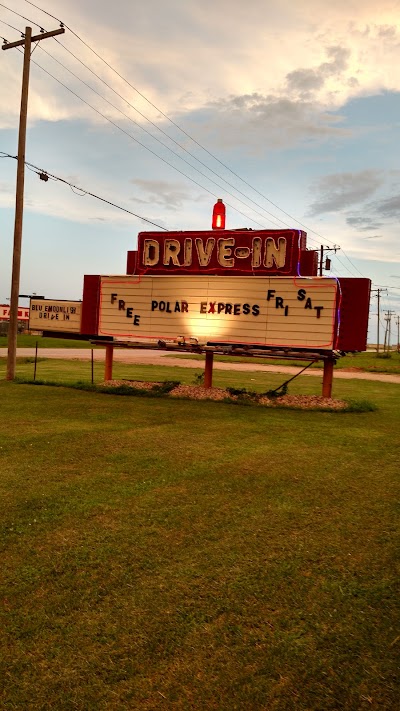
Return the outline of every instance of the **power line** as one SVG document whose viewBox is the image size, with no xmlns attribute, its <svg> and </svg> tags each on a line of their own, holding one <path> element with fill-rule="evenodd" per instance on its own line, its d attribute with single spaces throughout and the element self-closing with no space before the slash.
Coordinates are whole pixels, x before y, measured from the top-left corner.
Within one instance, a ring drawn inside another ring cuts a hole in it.
<svg viewBox="0 0 400 711">
<path fill-rule="evenodd" d="M 218 196 L 210 190 L 196 181 L 178 168 L 165 159 L 160 156 L 154 151 L 136 138 L 131 134 L 101 112 L 75 92 L 69 87 L 43 67 L 32 59 L 32 63 L 39 67 L 41 70 L 57 82 L 94 111 L 106 121 L 113 125 L 116 128 L 164 163 L 207 192 L 214 197 L 218 199 Z M 253 222 L 265 230 L 265 226 L 261 224 L 232 205 L 226 202 L 227 205 L 240 214 Z"/>
<path fill-rule="evenodd" d="M 160 156 L 154 151 L 133 136 L 94 107 L 66 85 L 36 62 L 32 61 L 34 64 L 69 91 L 103 118 L 151 153 L 185 177 L 216 198 L 216 195 L 172 164 Z M 155 140 L 162 144 L 161 145 L 202 175 L 204 177 L 212 182 L 226 192 L 225 188 L 214 181 L 191 164 L 170 148 L 117 107 L 70 70 L 58 60 L 46 51 L 44 52 L 85 85 L 128 119 L 143 130 Z M 225 203 L 230 207 L 237 212 L 253 222 L 260 227 L 265 227 L 252 218 L 228 203 Z M 250 207 L 239 198 L 228 191 L 231 196 L 249 208 Z M 36 24 L 18 13 L 14 13 L 22 17 L 33 24 Z M 1 3 L 0 5 L 13 12 Z"/>
<path fill-rule="evenodd" d="M 323 237 L 319 233 L 288 213 L 249 183 L 211 152 L 204 146 L 194 138 L 150 100 L 124 77 L 108 62 L 99 54 L 69 26 L 58 18 L 29 0 L 25 0 L 25 2 L 53 19 L 58 21 L 61 25 L 66 27 L 71 33 L 113 72 L 151 106 L 168 121 L 180 131 L 195 144 L 232 174 L 275 207 L 284 214 L 306 229 L 308 233 L 314 234 L 322 240 L 327 242 L 333 245 L 334 243 L 330 240 Z M 242 192 L 236 186 L 232 186 L 226 179 L 220 176 L 208 166 L 182 146 L 147 117 L 130 104 L 129 102 L 105 82 L 102 78 L 97 75 L 69 50 L 60 43 L 59 43 L 63 48 L 73 56 L 84 66 L 96 76 L 101 81 L 131 106 L 136 111 L 171 140 L 183 150 L 187 152 L 205 167 L 223 180 L 237 191 L 263 210 L 269 215 L 283 224 L 288 226 L 281 218 L 269 212 Z M 342 253 L 350 265 L 363 277 L 365 276 L 358 268 L 348 256 L 342 248 Z M 336 258 L 339 262 L 350 274 L 355 275 L 342 261 L 339 257 Z M 173 166 L 172 167 L 176 170 L 189 179 L 199 185 L 198 183 Z M 0 5 L 12 12 L 15 12 L 1 3 Z M 14 13 L 19 16 L 29 20 L 18 13 Z M 243 214 L 238 209 L 234 208 L 238 213 Z M 150 133 L 150 134 L 156 141 L 158 139 Z M 240 199 L 234 196 L 236 200 L 238 200 L 244 204 Z M 181 156 L 177 155 L 181 160 L 185 160 Z M 315 242 L 315 240 L 309 236 L 310 240 Z M 39 27 L 41 26 L 36 23 L 32 23 Z M 197 169 L 189 163 L 188 163 L 192 168 Z M 208 180 L 212 180 L 207 176 L 205 176 Z M 255 223 L 259 225 L 255 220 L 251 220 Z M 211 181 L 219 186 L 215 181 Z M 252 219 L 246 215 L 245 215 L 248 219 Z M 166 162 L 165 160 L 158 156 L 162 160 Z M 200 174 L 204 175 L 200 170 Z M 206 190 L 203 186 L 199 186 Z M 247 204 L 246 207 L 250 207 Z"/>
<path fill-rule="evenodd" d="M 109 89 L 127 104 L 131 108 L 174 144 L 213 174 L 219 178 L 230 187 L 266 213 L 269 217 L 279 221 L 284 225 L 292 229 L 292 225 L 288 225 L 283 220 L 269 211 L 250 197 L 236 186 L 231 183 L 201 160 L 197 156 L 176 140 L 136 107 L 117 91 L 107 82 L 64 45 L 56 39 L 57 45 L 59 45 Z M 225 190 L 225 188 L 214 181 L 174 151 L 150 132 L 143 128 L 143 126 L 119 110 L 125 116 L 154 139 L 169 150 L 180 159 L 185 162 L 202 175 L 215 184 Z M 70 70 L 52 55 L 47 51 L 45 52 L 68 71 L 73 74 Z M 98 95 L 107 101 L 101 94 Z M 80 77 L 76 77 L 81 81 L 83 81 Z M 95 91 L 93 88 L 86 84 L 90 88 Z M 234 198 L 240 200 L 235 195 Z M 255 213 L 261 215 L 256 210 Z"/>
<path fill-rule="evenodd" d="M 332 241 L 325 238 L 319 233 L 300 221 L 271 200 L 234 171 L 204 146 L 194 138 L 184 129 L 164 112 L 133 85 L 99 54 L 68 25 L 44 9 L 29 0 L 24 0 L 28 4 L 61 23 L 86 47 L 114 73 L 169 122 L 174 126 L 193 142 L 227 170 L 288 217 L 302 226 L 309 232 L 311 232 L 323 240 L 329 242 L 333 245 Z M 343 250 L 341 250 L 351 264 L 352 263 Z M 284 224 L 280 217 L 273 216 Z M 175 140 L 164 132 L 171 140 Z M 153 124 L 160 130 L 162 130 L 155 124 Z M 85 67 L 86 65 L 78 59 Z M 102 81 L 101 77 L 97 77 Z M 125 101 L 125 97 L 121 97 Z M 209 166 L 205 166 L 210 170 Z M 146 116 L 145 118 L 150 121 Z M 91 69 L 87 67 L 91 72 Z"/>
<path fill-rule="evenodd" d="M 237 200 L 244 205 L 249 208 L 250 206 L 242 200 L 235 195 L 230 192 L 226 190 L 225 186 L 221 185 L 201 171 L 194 165 L 181 156 L 153 134 L 114 104 L 108 100 L 108 99 L 73 72 L 55 57 L 45 49 L 41 48 L 44 53 L 46 54 L 63 68 L 87 87 L 108 104 L 136 126 L 143 131 L 154 140 L 158 142 L 162 146 L 171 152 L 175 156 L 197 172 L 202 176 L 224 191 L 236 200 Z M 231 186 L 238 192 L 243 195 L 252 202 L 254 202 L 243 193 L 234 186 Z M 251 209 L 262 218 L 265 216 L 263 215 L 252 208 Z M 199 160 L 188 151 L 186 152 L 197 160 Z M 200 163 L 203 165 L 209 170 L 211 170 L 204 163 Z M 219 177 L 215 171 L 210 171 Z M 180 144 L 174 141 L 180 148 Z M 275 217 L 266 211 L 271 217 Z M 258 205 L 261 209 L 265 210 L 265 209 Z M 287 227 L 291 228 L 291 226 L 286 225 Z M 230 182 L 226 184 L 231 185 Z M 116 91 L 118 96 L 120 96 Z M 167 137 L 169 135 L 165 134 Z M 220 179 L 224 180 L 223 178 Z"/>
<path fill-rule="evenodd" d="M 63 68 L 106 102 L 113 108 L 155 140 L 194 170 L 248 208 L 253 210 L 258 215 L 263 218 L 264 216 L 235 195 L 226 190 L 225 186 L 222 186 L 185 159 L 120 109 L 111 102 L 99 92 L 82 79 L 46 50 L 42 50 Z M 137 143 L 174 169 L 203 189 L 206 190 L 215 197 L 217 196 L 199 183 L 198 183 L 164 159 L 141 142 L 105 116 L 67 86 L 36 62 L 34 62 L 39 68 L 63 86 L 100 115 L 106 120 L 111 122 L 115 127 L 122 131 Z M 237 188 L 228 182 L 173 139 L 165 132 L 159 129 L 168 138 L 199 162 L 233 188 L 268 214 L 270 220 L 277 219 L 283 224 L 290 228 L 290 226 L 283 222 L 280 218 L 275 216 L 250 198 Z M 59 43 L 60 45 L 92 73 L 118 96 L 153 125 L 157 128 L 159 128 L 117 92 L 63 45 Z M 225 203 L 230 207 L 260 227 L 266 227 L 228 203 Z M 276 221 L 274 224 L 279 227 Z"/>
<path fill-rule="evenodd" d="M 184 151 L 190 155 L 208 170 L 214 174 L 229 185 L 238 192 L 243 195 L 254 204 L 265 212 L 271 217 L 280 221 L 284 225 L 292 229 L 291 226 L 287 225 L 282 219 L 274 215 L 254 201 L 244 193 L 230 183 L 224 178 L 217 173 L 194 155 L 183 146 L 164 131 L 158 126 L 129 102 L 126 98 L 121 95 L 106 82 L 100 77 L 89 67 L 60 42 L 59 41 L 60 46 L 78 61 L 95 76 L 101 81 L 118 96 L 145 119 L 151 123 L 154 127 L 162 133 L 170 140 L 178 146 Z M 212 182 L 222 189 L 227 190 L 221 186 L 203 173 L 190 163 L 184 159 L 176 153 L 170 148 L 160 141 L 156 137 L 141 126 L 130 117 L 125 114 L 119 109 L 109 102 L 116 110 L 121 112 L 125 117 L 132 121 L 143 130 L 147 133 L 155 140 L 159 142 L 166 148 L 172 152 L 179 158 L 188 164 L 192 168 L 198 172 Z M 93 52 L 104 62 L 108 65 L 111 70 L 118 74 L 118 72 L 105 62 L 105 60 L 99 55 L 88 45 L 67 25 L 60 20 L 49 13 L 35 4 L 29 2 L 28 4 L 30 4 L 37 9 L 38 9 L 59 22 L 63 26 L 64 26 L 80 41 L 85 45 Z M 48 52 L 46 52 L 49 56 L 61 65 L 65 69 L 75 76 L 78 80 L 85 84 L 89 88 L 100 96 L 106 101 L 108 100 L 87 84 L 64 65 L 55 58 Z M 139 90 L 138 90 L 127 82 L 120 74 L 119 76 L 141 96 L 160 113 L 164 116 L 171 121 L 164 113 L 148 100 L 145 96 L 141 94 Z M 250 207 L 241 200 L 235 196 L 228 192 L 233 198 L 243 203 L 246 207 Z M 24 16 L 23 16 L 18 13 L 14 13 L 26 20 L 35 24 L 35 23 Z M 1 3 L 0 5 L 12 12 L 15 12 Z M 197 143 L 189 134 L 185 134 L 192 140 Z M 255 223 L 262 227 L 262 225 L 253 220 Z M 207 151 L 211 156 L 215 158 L 209 151 Z M 247 217 L 249 217 L 243 213 L 239 213 Z M 256 214 L 260 214 L 256 210 Z M 240 176 L 235 176 L 240 179 Z M 198 144 L 201 148 L 203 147 L 199 144 Z M 180 128 L 177 124 L 175 125 Z M 179 129 L 182 131 L 184 129 Z M 36 25 L 39 26 L 41 25 Z M 207 149 L 202 149 L 205 150 Z M 223 166 L 226 167 L 228 166 Z M 184 176 L 187 177 L 189 176 Z M 237 208 L 232 208 L 235 209 Z M 250 219 L 252 218 L 247 218 Z M 293 219 L 295 218 L 290 218 Z"/>
<path fill-rule="evenodd" d="M 144 128 L 121 110 L 109 101 L 105 97 L 79 77 L 67 67 L 58 60 L 52 55 L 48 52 L 42 48 L 42 52 L 43 50 L 47 54 L 65 69 L 68 71 L 76 78 L 95 93 L 117 110 L 124 116 L 129 120 L 133 122 L 136 126 L 138 126 L 155 140 L 159 142 L 161 145 L 169 150 L 176 156 L 182 160 L 188 165 L 198 172 L 204 177 L 209 180 L 222 189 L 227 190 L 222 186 L 221 186 L 202 172 L 197 169 L 197 168 L 180 156 L 156 137 Z M 130 134 L 128 134 L 131 138 L 137 142 L 143 147 L 147 150 L 148 150 L 165 162 L 166 162 L 166 161 L 153 151 L 139 141 Z M 207 188 L 205 188 L 188 176 L 184 173 L 174 166 L 167 162 L 168 165 L 169 165 L 193 182 L 195 182 L 196 185 L 200 185 L 203 189 L 207 190 Z M 342 261 L 342 260 L 337 257 L 338 262 L 341 264 L 344 269 L 349 272 L 352 276 L 356 276 Z M 248 205 L 228 191 L 227 191 L 230 195 L 243 204 L 247 207 L 251 207 Z M 278 220 L 283 224 L 288 227 L 291 228 L 291 226 L 286 223 L 278 217 L 274 215 L 272 217 L 276 218 Z M 231 207 L 235 210 L 249 219 L 252 219 L 243 213 L 227 203 L 226 204 Z M 254 223 L 261 227 L 263 227 L 263 225 L 254 220 L 252 220 Z M 264 217 L 253 208 L 249 208 L 251 209 L 255 212 L 262 217 Z M 122 131 L 126 132 L 120 127 L 112 122 L 114 126 L 115 125 Z M 272 214 L 270 213 L 260 206 L 258 206 L 262 209 L 270 215 Z M 64 86 L 66 86 L 60 82 L 57 78 L 53 77 L 53 78 Z M 215 197 L 217 197 L 215 194 L 208 190 L 209 193 L 211 194 Z M 75 94 L 79 98 L 86 103 L 84 99 Z M 89 104 L 88 105 L 96 111 L 98 111 L 96 109 Z M 110 119 L 109 119 L 101 114 L 106 120 L 110 121 Z M 36 65 L 38 66 L 45 71 L 43 67 L 40 67 L 40 65 Z M 63 46 L 59 41 L 58 43 L 62 46 Z M 118 92 L 114 92 L 119 96 Z M 251 200 L 252 199 L 247 197 L 249 196 L 244 196 L 246 197 Z M 351 264 L 350 260 L 347 258 L 350 264 Z M 67 89 L 71 91 L 68 86 Z M 121 99 L 125 100 L 122 96 Z M 238 189 L 233 186 L 236 190 Z M 95 73 L 93 74 L 97 77 Z M 52 75 L 50 74 L 50 76 L 54 76 Z M 224 180 L 223 178 L 220 179 Z M 105 85 L 108 86 L 108 84 Z M 237 191 L 240 192 L 242 191 Z M 240 193 L 243 194 L 245 193 Z"/>
<path fill-rule="evenodd" d="M 31 20 L 23 15 L 8 7 L 1 3 L 0 2 L 0 6 L 19 17 L 32 24 L 33 24 L 43 30 L 43 27 L 39 24 Z"/>
<path fill-rule="evenodd" d="M 5 25 L 9 28 L 17 32 L 20 32 L 22 36 L 25 33 L 23 33 L 17 28 L 16 28 L 12 25 L 6 22 L 2 19 L 1 18 L 1 23 Z M 6 38 L 2 38 L 5 40 L 6 43 L 8 41 L 4 39 Z"/>
<path fill-rule="evenodd" d="M 52 174 L 25 160 L 25 165 L 38 175 L 41 179 L 46 181 L 46 178 L 50 178 L 55 181 L 63 183 L 69 186 L 72 190 L 75 189 L 81 191 L 82 195 L 81 196 L 87 195 L 97 199 L 109 205 L 127 213 L 143 221 L 153 225 L 164 231 L 169 231 L 168 229 L 148 219 L 106 199 L 76 185 L 58 176 Z M 5 157 L 17 159 L 17 157 L 7 153 L 0 151 L 1 155 L 0 157 Z M 46 177 L 40 177 L 45 175 Z"/>
</svg>

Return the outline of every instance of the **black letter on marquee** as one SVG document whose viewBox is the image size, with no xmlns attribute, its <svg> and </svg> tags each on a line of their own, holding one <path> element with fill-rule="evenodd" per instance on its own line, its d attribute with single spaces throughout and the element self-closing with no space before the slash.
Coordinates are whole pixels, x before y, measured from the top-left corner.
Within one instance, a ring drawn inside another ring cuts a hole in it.
<svg viewBox="0 0 400 711">
<path fill-rule="evenodd" d="M 158 301 L 153 300 L 151 303 L 151 310 L 154 311 L 158 306 Z"/>
<path fill-rule="evenodd" d="M 324 307 L 322 306 L 317 306 L 313 308 L 316 310 L 317 313 L 317 317 L 319 320 L 321 312 L 322 311 Z"/>
<path fill-rule="evenodd" d="M 259 307 L 259 305 L 255 304 L 252 308 L 252 313 L 254 316 L 258 316 L 260 312 Z"/>
<path fill-rule="evenodd" d="M 131 307 L 127 308 L 126 313 L 127 318 L 132 318 L 133 314 L 133 309 L 134 308 Z"/>
<path fill-rule="evenodd" d="M 305 289 L 299 289 L 298 292 L 297 300 L 302 301 L 305 299 L 306 291 Z"/>
<path fill-rule="evenodd" d="M 140 315 L 135 314 L 137 315 L 134 316 L 133 325 L 135 326 L 139 326 L 140 324 Z"/>
<path fill-rule="evenodd" d="M 284 308 L 284 306 L 283 301 L 284 301 L 282 297 L 276 297 L 276 301 L 275 308 Z"/>
<path fill-rule="evenodd" d="M 174 311 L 176 312 L 180 312 L 180 305 L 178 301 L 176 301 L 175 306 L 175 307 Z"/>
<path fill-rule="evenodd" d="M 117 299 L 117 295 L 116 293 L 112 293 L 111 296 L 111 304 L 115 304 L 114 303 Z"/>
<path fill-rule="evenodd" d="M 125 310 L 125 301 L 121 300 L 118 301 L 118 306 L 119 310 Z"/>
<path fill-rule="evenodd" d="M 312 301 L 310 297 L 308 298 L 307 299 L 304 308 L 307 309 L 312 309 Z"/>
<path fill-rule="evenodd" d="M 284 315 L 287 316 L 288 316 L 289 307 L 287 304 L 285 307 Z"/>
<path fill-rule="evenodd" d="M 267 295 L 267 301 L 268 301 L 272 298 L 274 297 L 275 291 L 276 290 L 268 290 Z"/>
</svg>

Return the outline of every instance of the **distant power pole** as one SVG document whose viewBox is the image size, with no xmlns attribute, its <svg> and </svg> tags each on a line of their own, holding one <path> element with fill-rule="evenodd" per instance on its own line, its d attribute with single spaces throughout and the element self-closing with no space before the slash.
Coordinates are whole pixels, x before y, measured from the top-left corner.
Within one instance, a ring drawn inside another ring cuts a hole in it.
<svg viewBox="0 0 400 711">
<path fill-rule="evenodd" d="M 18 321 L 18 303 L 20 278 L 21 253 L 24 195 L 25 158 L 27 116 L 31 47 L 32 42 L 36 42 L 66 32 L 63 27 L 50 32 L 44 32 L 32 37 L 32 27 L 26 27 L 24 36 L 22 40 L 1 45 L 3 50 L 21 46 L 24 46 L 24 56 L 20 112 L 18 146 L 16 192 L 13 257 L 10 308 L 10 316 L 8 336 L 7 380 L 13 380 L 15 376 Z"/>
<path fill-rule="evenodd" d="M 323 276 L 323 268 L 328 269 L 329 271 L 331 262 L 329 258 L 327 256 L 325 263 L 325 267 L 324 264 L 324 254 L 327 252 L 332 252 L 332 250 L 335 254 L 340 248 L 339 246 L 335 245 L 334 247 L 330 247 L 322 245 L 320 247 L 319 274 L 319 276 Z"/>
<path fill-rule="evenodd" d="M 384 353 L 386 350 L 386 343 L 387 345 L 387 349 L 388 353 L 390 352 L 391 340 L 391 318 L 394 314 L 394 311 L 388 310 L 386 313 L 385 317 L 386 325 L 385 334 Z"/>
<path fill-rule="evenodd" d="M 397 334 L 397 352 L 400 352 L 400 319 L 399 315 L 396 316 Z"/>
<path fill-rule="evenodd" d="M 380 296 L 381 292 L 387 292 L 387 289 L 382 288 L 378 288 L 375 290 L 371 290 L 371 293 L 376 293 L 377 295 L 377 353 L 379 353 L 380 340 L 379 336 L 380 322 Z"/>
</svg>

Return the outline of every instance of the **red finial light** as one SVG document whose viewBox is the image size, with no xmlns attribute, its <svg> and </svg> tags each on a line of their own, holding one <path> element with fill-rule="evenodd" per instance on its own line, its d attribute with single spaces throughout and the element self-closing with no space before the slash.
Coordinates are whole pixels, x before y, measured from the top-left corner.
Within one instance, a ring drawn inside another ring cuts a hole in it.
<svg viewBox="0 0 400 711">
<path fill-rule="evenodd" d="M 225 206 L 222 199 L 218 199 L 216 204 L 214 205 L 212 219 L 212 230 L 225 230 Z"/>
</svg>

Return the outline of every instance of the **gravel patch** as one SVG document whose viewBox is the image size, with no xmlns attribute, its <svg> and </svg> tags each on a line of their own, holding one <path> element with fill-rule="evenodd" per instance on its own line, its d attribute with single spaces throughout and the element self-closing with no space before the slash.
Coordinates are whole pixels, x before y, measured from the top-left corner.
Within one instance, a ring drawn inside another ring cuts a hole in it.
<svg viewBox="0 0 400 711">
<path fill-rule="evenodd" d="M 186 397 L 192 399 L 203 400 L 207 399 L 216 400 L 222 400 L 226 398 L 237 399 L 237 396 L 231 396 L 226 390 L 214 387 L 210 388 L 205 388 L 200 386 L 184 385 L 179 385 L 171 391 L 170 395 L 173 397 Z"/>
<path fill-rule="evenodd" d="M 156 386 L 161 386 L 163 383 L 155 382 L 132 381 L 122 380 L 109 380 L 101 383 L 102 386 L 113 387 L 118 387 L 122 386 L 135 388 L 143 390 L 152 390 Z"/>
<path fill-rule="evenodd" d="M 307 395 L 286 395 L 272 400 L 268 398 L 260 398 L 259 403 L 263 405 L 271 406 L 278 405 L 281 407 L 294 407 L 304 409 L 326 408 L 327 409 L 341 410 L 347 407 L 347 403 L 341 400 L 319 396 Z"/>
<path fill-rule="evenodd" d="M 258 404 L 269 407 L 283 407 L 305 409 L 325 409 L 340 410 L 346 408 L 347 404 L 345 401 L 313 395 L 286 395 L 275 398 L 259 397 Z M 180 384 L 170 391 L 169 396 L 201 400 L 212 400 L 219 401 L 227 399 L 236 400 L 241 399 L 236 395 L 232 395 L 226 390 L 214 387 L 207 389 L 201 386 Z M 143 390 L 152 390 L 156 386 L 160 386 L 164 383 L 156 382 L 130 381 L 123 380 L 110 380 L 101 384 L 105 386 L 112 386 L 116 387 L 121 386 L 131 387 Z M 252 401 L 252 398 L 244 396 L 248 401 Z"/>
</svg>

